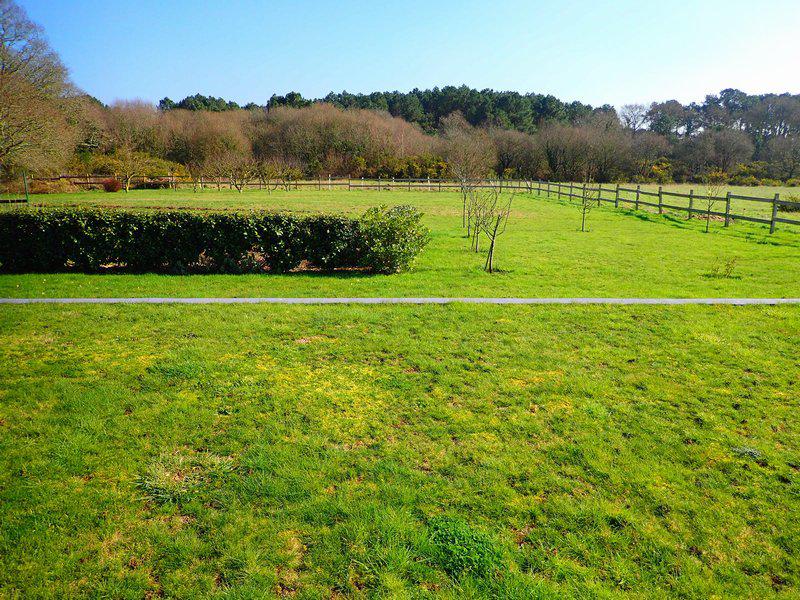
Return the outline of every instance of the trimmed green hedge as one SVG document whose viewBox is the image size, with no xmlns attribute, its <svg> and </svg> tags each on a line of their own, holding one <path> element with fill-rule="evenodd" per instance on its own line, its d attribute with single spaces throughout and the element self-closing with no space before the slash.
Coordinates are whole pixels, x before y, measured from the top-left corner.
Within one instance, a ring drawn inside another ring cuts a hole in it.
<svg viewBox="0 0 800 600">
<path fill-rule="evenodd" d="M 428 241 L 428 230 L 420 224 L 421 214 L 412 207 L 382 207 L 371 209 L 360 219 L 334 215 L 303 215 L 271 212 L 227 213 L 196 211 L 139 211 L 68 209 L 17 210 L 0 213 L 0 272 L 56 272 L 72 270 L 97 273 L 109 267 L 123 268 L 134 272 L 205 273 L 286 272 L 304 264 L 318 269 L 361 268 L 383 273 L 406 270 Z"/>
</svg>

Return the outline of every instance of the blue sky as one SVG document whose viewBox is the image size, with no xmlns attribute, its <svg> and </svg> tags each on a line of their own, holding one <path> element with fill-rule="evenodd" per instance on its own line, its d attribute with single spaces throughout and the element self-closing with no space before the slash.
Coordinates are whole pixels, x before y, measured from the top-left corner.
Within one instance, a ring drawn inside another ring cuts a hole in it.
<svg viewBox="0 0 800 600">
<path fill-rule="evenodd" d="M 50 41 L 70 69 L 75 84 L 104 101 L 139 98 L 155 102 L 166 95 L 176 100 L 197 92 L 239 101 L 264 103 L 272 94 L 294 90 L 312 98 L 334 91 L 362 92 L 466 84 L 472 87 L 550 93 L 562 99 L 614 105 L 674 98 L 688 103 L 731 86 L 751 93 L 776 92 L 800 93 L 800 0 L 557 1 L 552 0 L 496 2 L 443 0 L 388 2 L 247 1 L 243 0 L 193 1 L 176 0 L 98 1 L 18 0 L 32 19 L 44 26 Z"/>
</svg>

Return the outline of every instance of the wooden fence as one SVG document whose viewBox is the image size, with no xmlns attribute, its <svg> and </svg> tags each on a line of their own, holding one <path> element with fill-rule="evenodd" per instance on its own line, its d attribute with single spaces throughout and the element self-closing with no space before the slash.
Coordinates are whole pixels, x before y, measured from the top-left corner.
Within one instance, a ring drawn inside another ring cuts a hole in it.
<svg viewBox="0 0 800 600">
<path fill-rule="evenodd" d="M 710 216 L 723 219 L 726 227 L 736 220 L 770 225 L 770 234 L 775 231 L 777 224 L 800 225 L 800 213 L 793 219 L 781 216 L 781 207 L 800 211 L 800 202 L 781 199 L 778 192 L 771 198 L 742 195 L 729 192 L 724 196 L 710 196 L 704 193 L 696 193 L 692 190 L 688 194 L 664 190 L 661 186 L 655 191 L 619 184 L 589 184 L 535 180 L 482 179 L 466 182 L 471 188 L 511 190 L 567 199 L 582 199 L 587 193 L 597 200 L 598 205 L 613 203 L 615 207 L 652 208 L 663 214 L 665 210 L 687 213 L 687 219 L 694 215 Z M 338 189 L 387 191 L 396 190 L 421 191 L 446 191 L 461 190 L 463 182 L 451 179 L 417 178 L 358 178 L 329 176 L 325 178 L 294 180 L 251 180 L 244 186 L 249 189 L 305 189 L 328 190 Z M 226 178 L 206 178 L 199 180 L 171 175 L 147 177 L 134 177 L 133 185 L 154 184 L 175 189 L 190 186 L 200 186 L 204 188 L 233 188 L 234 184 Z M 79 187 L 100 186 L 110 176 L 92 175 L 63 175 L 55 178 L 38 178 L 31 181 L 67 181 Z M 750 203 L 763 208 L 761 216 L 740 214 L 732 211 L 732 201 L 737 204 Z M 685 206 L 674 204 L 681 199 L 685 200 Z M 715 209 L 724 206 L 724 211 Z"/>
<path fill-rule="evenodd" d="M 723 218 L 725 227 L 738 220 L 766 224 L 770 225 L 770 233 L 774 233 L 777 223 L 800 225 L 800 213 L 795 220 L 779 216 L 782 206 L 796 211 L 800 210 L 800 201 L 781 200 L 779 192 L 771 198 L 766 198 L 736 194 L 729 192 L 724 196 L 716 196 L 703 193 L 695 194 L 693 189 L 687 194 L 664 190 L 660 185 L 657 191 L 644 190 L 640 186 L 628 187 L 618 184 L 611 186 L 538 181 L 535 186 L 538 193 L 551 196 L 582 199 L 587 196 L 597 200 L 598 205 L 604 203 L 613 203 L 616 208 L 627 205 L 639 211 L 640 207 L 656 208 L 659 214 L 663 214 L 665 210 L 687 212 L 687 219 L 694 215 L 711 216 Z M 770 218 L 739 214 L 732 211 L 732 201 L 759 203 L 769 209 Z M 674 199 L 682 198 L 687 201 L 685 206 L 674 204 Z M 718 206 L 724 206 L 724 211 L 714 209 Z"/>
<path fill-rule="evenodd" d="M 454 179 L 422 178 L 368 178 L 330 177 L 296 180 L 260 180 L 254 177 L 243 186 L 247 189 L 281 189 L 279 188 L 328 190 L 337 189 L 394 190 L 433 191 L 444 191 L 461 189 L 462 183 Z M 204 178 L 196 180 L 186 176 L 162 175 L 163 176 L 135 177 L 131 179 L 131 186 L 152 185 L 159 185 L 165 188 L 181 188 L 199 186 L 210 189 L 222 188 L 232 189 L 236 186 L 227 178 Z M 62 175 L 57 177 L 32 179 L 32 183 L 66 181 L 78 187 L 101 187 L 103 182 L 114 177 L 106 175 Z M 494 187 L 533 190 L 536 182 L 519 180 L 497 180 L 482 179 L 467 182 L 474 188 L 487 188 Z"/>
</svg>

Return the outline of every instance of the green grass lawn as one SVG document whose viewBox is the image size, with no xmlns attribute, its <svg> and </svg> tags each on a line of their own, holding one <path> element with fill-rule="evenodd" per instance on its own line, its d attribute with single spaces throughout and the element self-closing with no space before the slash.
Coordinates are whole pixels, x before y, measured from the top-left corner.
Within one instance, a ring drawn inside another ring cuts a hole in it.
<svg viewBox="0 0 800 600">
<path fill-rule="evenodd" d="M 0 597 L 456 598 L 796 596 L 800 583 L 800 425 L 798 391 L 800 307 L 240 306 L 74 306 L 0 306 Z M 301 190 L 289 192 L 144 191 L 121 194 L 90 193 L 36 198 L 46 204 L 294 210 L 359 213 L 376 204 L 413 204 L 423 210 L 433 238 L 411 273 L 388 276 L 353 274 L 224 275 L 36 274 L 0 276 L 0 296 L 614 296 L 681 297 L 800 296 L 800 231 L 787 227 L 770 236 L 761 225 L 713 223 L 708 235 L 699 220 L 603 207 L 591 212 L 588 233 L 581 233 L 579 209 L 563 201 L 519 194 L 496 260 L 501 273 L 483 273 L 483 256 L 469 252 L 460 224 L 460 198 L 454 193 Z M 733 259 L 730 277 L 719 276 Z"/>
<path fill-rule="evenodd" d="M 0 597 L 60 597 L 528 598 L 595 597 L 797 597 L 800 581 L 800 402 L 798 394 L 800 307 L 530 307 L 449 305 L 445 306 L 0 306 Z M 573 239 L 601 238 L 606 223 L 722 244 L 741 243 L 769 253 L 776 249 L 721 232 L 708 238 L 665 222 L 597 213 L 594 233 Z"/>
<path fill-rule="evenodd" d="M 412 272 L 388 277 L 361 274 L 215 275 L 133 275 L 33 274 L 0 276 L 0 296 L 32 297 L 51 296 L 520 296 L 540 297 L 583 296 L 709 297 L 728 296 L 797 297 L 800 278 L 800 229 L 785 225 L 772 236 L 764 226 L 738 222 L 727 229 L 718 221 L 712 222 L 711 234 L 703 233 L 704 222 L 677 216 L 628 211 L 605 205 L 589 215 L 589 232 L 581 234 L 579 209 L 565 201 L 518 194 L 507 233 L 500 239 L 496 263 L 502 272 L 490 275 L 483 272 L 484 255 L 470 252 L 461 227 L 461 200 L 454 192 L 300 191 L 266 193 L 255 190 L 240 194 L 226 190 L 200 192 L 161 190 L 111 194 L 96 192 L 36 197 L 35 203 L 153 207 L 191 207 L 225 209 L 249 209 L 258 208 L 359 213 L 376 204 L 413 204 L 422 210 L 433 235 Z M 718 277 L 728 261 L 734 261 L 730 278 Z"/>
</svg>

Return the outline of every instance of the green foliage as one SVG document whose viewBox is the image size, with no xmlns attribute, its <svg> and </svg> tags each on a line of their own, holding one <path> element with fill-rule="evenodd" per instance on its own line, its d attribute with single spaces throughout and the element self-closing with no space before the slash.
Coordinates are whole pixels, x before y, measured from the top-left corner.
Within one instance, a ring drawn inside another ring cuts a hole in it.
<svg viewBox="0 0 800 600">
<path fill-rule="evenodd" d="M 159 101 L 159 109 L 163 111 L 178 109 L 197 111 L 203 110 L 205 111 L 220 112 L 239 109 L 240 107 L 235 101 L 225 101 L 224 99 L 211 96 L 206 96 L 198 93 L 192 96 L 188 96 L 177 102 L 172 101 L 168 96 Z"/>
<path fill-rule="evenodd" d="M 364 164 L 364 172 L 367 177 L 398 178 L 404 178 L 421 179 L 430 178 L 434 179 L 447 177 L 448 164 L 439 157 L 428 154 L 422 154 L 413 156 L 398 157 L 392 156 L 384 156 L 380 164 L 374 167 L 368 168 Z"/>
<path fill-rule="evenodd" d="M 673 166 L 669 160 L 665 158 L 659 158 L 651 167 L 650 174 L 653 181 L 663 184 L 672 182 L 673 178 L 672 174 Z"/>
<path fill-rule="evenodd" d="M 289 213 L 260 212 L 240 213 L 222 213 L 191 211 L 138 211 L 57 209 L 11 211 L 0 214 L 0 270 L 8 272 L 57 272 L 70 270 L 97 272 L 107 267 L 120 267 L 139 272 L 215 272 L 232 273 L 269 271 L 284 272 L 297 268 L 305 261 L 311 266 L 326 270 L 347 267 L 365 267 L 381 273 L 395 273 L 408 267 L 427 242 L 427 229 L 420 225 L 421 213 L 408 207 L 380 208 L 368 210 L 362 220 L 332 215 L 301 216 Z"/>
<path fill-rule="evenodd" d="M 436 550 L 435 562 L 449 575 L 456 579 L 465 576 L 472 576 L 484 578 L 492 577 L 502 566 L 502 554 L 492 539 L 486 535 L 473 529 L 463 520 L 450 517 L 442 516 L 431 519 L 430 524 L 432 544 Z"/>
<path fill-rule="evenodd" d="M 364 257 L 364 263 L 375 271 L 382 273 L 395 273 L 408 269 L 430 239 L 430 231 L 421 223 L 422 213 L 413 206 L 397 206 L 390 209 L 383 205 L 368 209 L 360 219 L 360 231 L 362 238 Z"/>
<path fill-rule="evenodd" d="M 719 169 L 712 169 L 703 174 L 703 182 L 708 186 L 721 186 L 727 183 L 729 178 L 727 173 Z"/>
<path fill-rule="evenodd" d="M 744 186 L 751 187 L 758 186 L 760 182 L 759 179 L 752 175 L 747 175 L 737 174 L 739 175 L 732 176 L 730 180 L 731 185 Z"/>
</svg>

